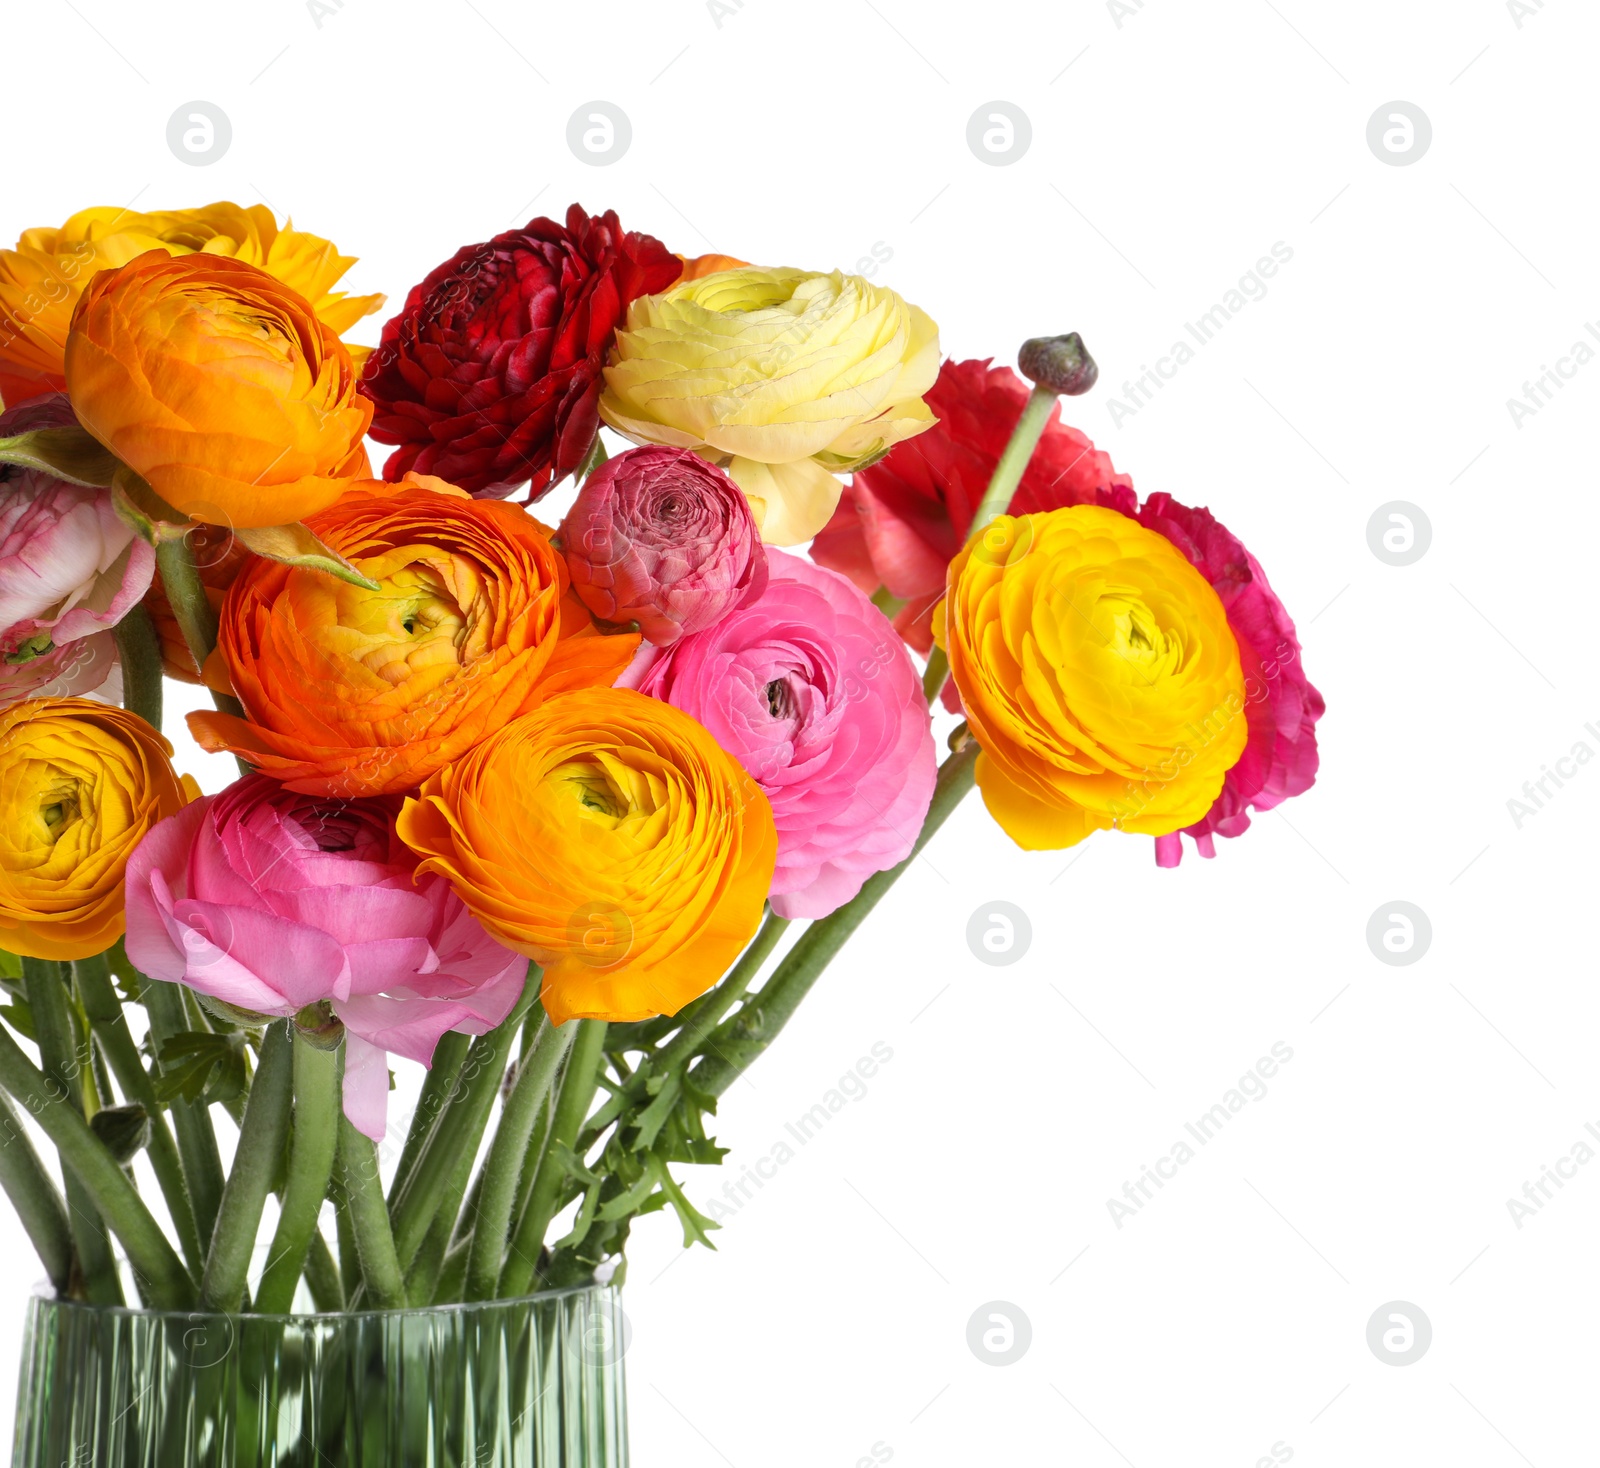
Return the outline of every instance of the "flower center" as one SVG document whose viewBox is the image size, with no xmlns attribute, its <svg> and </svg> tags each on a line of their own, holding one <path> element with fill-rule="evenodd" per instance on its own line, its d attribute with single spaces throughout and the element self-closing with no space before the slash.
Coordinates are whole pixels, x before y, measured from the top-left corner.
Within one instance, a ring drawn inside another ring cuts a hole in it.
<svg viewBox="0 0 1600 1468">
<path fill-rule="evenodd" d="M 453 568 L 457 575 L 428 561 L 411 561 L 386 574 L 375 574 L 380 588 L 376 593 L 342 582 L 337 592 L 337 626 L 324 633 L 330 645 L 345 656 L 352 657 L 394 686 L 418 676 L 437 677 L 441 669 L 453 669 L 472 660 L 471 635 L 476 619 L 463 605 L 461 588 L 465 574 L 469 596 L 476 580 L 465 567 Z"/>
<path fill-rule="evenodd" d="M 794 718 L 796 713 L 794 693 L 786 679 L 775 679 L 766 684 L 765 693 L 770 716 L 776 720 L 788 720 Z"/>
<path fill-rule="evenodd" d="M 1137 596 L 1123 592 L 1112 592 L 1102 600 L 1096 621 L 1106 633 L 1108 650 L 1128 665 L 1130 671 L 1141 683 L 1152 684 L 1182 664 L 1183 642 L 1181 634 L 1164 630 L 1147 604 Z"/>
<path fill-rule="evenodd" d="M 61 781 L 40 794 L 39 816 L 49 844 L 54 845 L 72 824 L 82 817 L 79 789 L 76 781 Z"/>
</svg>

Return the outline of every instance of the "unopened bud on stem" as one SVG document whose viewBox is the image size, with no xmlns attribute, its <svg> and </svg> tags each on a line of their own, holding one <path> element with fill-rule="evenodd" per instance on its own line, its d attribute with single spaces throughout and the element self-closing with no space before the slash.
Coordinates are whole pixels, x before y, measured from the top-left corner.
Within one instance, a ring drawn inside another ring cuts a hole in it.
<svg viewBox="0 0 1600 1468">
<path fill-rule="evenodd" d="M 1061 395 L 1078 396 L 1090 390 L 1098 379 L 1098 365 L 1087 350 L 1080 335 L 1075 332 L 1060 336 L 1034 338 L 1025 342 L 1019 354 L 1019 367 L 1023 375 L 1038 386 Z"/>
</svg>

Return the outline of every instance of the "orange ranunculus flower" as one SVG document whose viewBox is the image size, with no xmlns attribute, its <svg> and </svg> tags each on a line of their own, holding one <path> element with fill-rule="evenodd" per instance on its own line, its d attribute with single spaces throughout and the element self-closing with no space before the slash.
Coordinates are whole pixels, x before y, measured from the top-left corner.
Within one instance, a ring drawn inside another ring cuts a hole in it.
<svg viewBox="0 0 1600 1468">
<path fill-rule="evenodd" d="M 77 305 L 64 357 L 68 391 L 79 422 L 179 512 L 201 522 L 252 529 L 296 522 L 330 504 L 369 470 L 363 443 L 373 405 L 355 392 L 357 377 L 349 352 L 301 295 L 261 270 L 233 259 L 199 253 L 178 257 L 153 249 L 118 270 L 98 275 Z"/>
<path fill-rule="evenodd" d="M 308 299 L 320 320 L 339 335 L 382 306 L 383 295 L 351 296 L 332 288 L 356 261 L 319 236 L 277 225 L 269 208 L 221 202 L 196 209 L 143 213 L 109 206 L 77 212 L 60 227 L 27 229 L 13 250 L 0 250 L 0 401 L 11 406 L 37 394 L 65 389 L 63 355 L 74 308 L 87 283 L 99 271 L 116 269 L 153 248 L 177 256 L 195 252 L 234 258 L 261 268 Z M 352 347 L 351 352 L 358 369 L 371 349 Z"/>
<path fill-rule="evenodd" d="M 675 1012 L 715 983 L 757 930 L 774 870 L 778 842 L 770 806 L 760 788 L 696 721 L 669 705 L 628 690 L 605 688 L 562 695 L 501 729 L 458 762 L 434 775 L 401 810 L 398 833 L 423 858 L 418 872 L 439 871 L 494 938 L 543 964 L 542 1001 L 553 1023 L 579 1017 L 626 1021 Z"/>
<path fill-rule="evenodd" d="M 1021 847 L 1032 850 L 1064 848 L 1103 828 L 1163 836 L 1203 819 L 1249 737 L 1240 651 L 1217 592 L 1171 541 L 1119 512 L 1096 506 L 1077 506 L 1021 516 L 1000 516 L 959 553 L 948 568 L 947 594 L 934 613 L 934 640 L 946 650 L 972 733 L 981 747 L 975 777 L 991 815 Z"/>
<path fill-rule="evenodd" d="M 733 256 L 713 253 L 694 257 L 678 256 L 685 266 L 680 281 L 698 279 L 724 270 L 749 266 L 748 262 Z"/>
<path fill-rule="evenodd" d="M 224 594 L 252 554 L 240 540 L 224 527 L 197 525 L 185 534 L 213 613 L 220 612 Z M 158 569 L 143 602 L 158 637 L 163 673 L 174 680 L 194 684 L 202 682 L 191 651 L 170 604 Z"/>
<path fill-rule="evenodd" d="M 640 643 L 637 634 L 599 635 L 569 588 L 568 573 L 547 529 L 518 505 L 471 499 L 455 487 L 418 476 L 398 485 L 369 480 L 305 523 L 320 539 L 380 586 L 372 591 L 318 571 L 257 557 L 247 562 L 223 601 L 217 655 L 249 719 L 207 711 L 188 715 L 195 738 L 208 750 L 230 750 L 298 792 L 350 796 L 405 792 L 556 691 L 612 683 Z"/>
<path fill-rule="evenodd" d="M 26 956 L 58 960 L 86 958 L 108 949 L 124 931 L 124 871 L 131 854 L 149 830 L 200 794 L 192 778 L 174 773 L 169 742 L 140 717 L 114 706 L 79 698 L 42 698 L 22 702 L 0 713 L 0 948 Z"/>
</svg>

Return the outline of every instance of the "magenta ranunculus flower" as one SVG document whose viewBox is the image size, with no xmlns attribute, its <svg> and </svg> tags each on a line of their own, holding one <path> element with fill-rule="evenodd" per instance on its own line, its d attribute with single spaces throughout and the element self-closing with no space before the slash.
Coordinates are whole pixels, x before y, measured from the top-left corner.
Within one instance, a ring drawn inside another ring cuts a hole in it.
<svg viewBox="0 0 1600 1468">
<path fill-rule="evenodd" d="M 1312 787 L 1318 766 L 1315 724 L 1324 712 L 1324 699 L 1306 678 L 1294 624 L 1255 558 L 1208 510 L 1187 508 L 1162 492 L 1147 498 L 1136 518 L 1172 542 L 1217 591 L 1240 650 L 1245 686 L 1248 743 L 1242 756 L 1227 774 L 1220 794 L 1204 818 L 1193 826 L 1156 839 L 1157 863 L 1176 867 L 1182 856 L 1181 834 L 1189 834 L 1203 857 L 1214 857 L 1214 835 L 1236 837 L 1250 827 L 1250 810 L 1265 811 Z"/>
<path fill-rule="evenodd" d="M 637 622 L 646 641 L 662 647 L 712 626 L 730 611 L 759 599 L 767 583 L 766 553 L 746 497 L 725 472 L 685 449 L 652 446 L 633 449 L 603 464 L 587 479 L 562 524 L 560 540 L 576 593 L 595 616 L 613 623 Z"/>
<path fill-rule="evenodd" d="M 856 894 L 870 874 L 895 866 L 910 853 L 931 801 L 937 768 L 930 721 L 915 666 L 887 618 L 844 577 L 769 547 L 769 583 L 759 601 L 730 613 L 711 629 L 683 637 L 667 650 L 645 646 L 622 681 L 691 715 L 748 771 L 769 797 L 780 843 L 771 899 L 775 913 L 790 918 L 826 916 Z"/>
<path fill-rule="evenodd" d="M 428 1065 L 444 1032 L 485 1033 L 505 1018 L 522 992 L 529 961 L 492 940 L 441 876 L 414 877 L 417 859 L 393 831 L 400 798 L 340 800 L 293 793 L 265 776 L 246 776 L 215 796 L 201 798 L 153 828 L 134 853 L 127 870 L 127 953 L 142 972 L 258 1014 L 286 1017 L 326 1000 L 346 1027 L 344 1111 L 356 1128 L 377 1140 L 384 1134 L 389 1086 L 385 1051 Z"/>
<path fill-rule="evenodd" d="M 22 666 L 62 645 L 111 630 L 149 589 L 155 570 L 155 551 L 117 516 L 107 490 L 66 483 L 43 472 L 0 464 L 0 655 L 11 668 Z M 76 423 L 64 393 L 29 400 L 0 415 L 0 438 Z M 88 666 L 84 659 L 66 659 L 81 668 Z"/>
</svg>

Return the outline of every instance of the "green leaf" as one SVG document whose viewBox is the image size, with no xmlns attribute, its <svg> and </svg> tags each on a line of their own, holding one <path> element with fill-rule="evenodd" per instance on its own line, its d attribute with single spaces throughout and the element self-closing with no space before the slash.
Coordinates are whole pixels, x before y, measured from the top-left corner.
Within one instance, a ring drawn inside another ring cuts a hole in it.
<svg viewBox="0 0 1600 1468">
<path fill-rule="evenodd" d="M 120 461 L 85 429 L 75 425 L 35 430 L 0 440 L 0 464 L 14 464 L 28 469 L 41 470 L 70 483 L 99 488 L 110 487 Z"/>
<path fill-rule="evenodd" d="M 0 1017 L 14 1030 L 25 1038 L 36 1042 L 37 1038 L 31 1008 L 25 999 L 16 998 L 13 1003 L 0 1007 Z"/>
<path fill-rule="evenodd" d="M 0 979 L 20 980 L 22 972 L 20 957 L 0 948 Z"/>
<path fill-rule="evenodd" d="M 144 540 L 154 546 L 167 541 L 179 540 L 193 528 L 193 523 L 159 496 L 144 479 L 133 472 L 128 466 L 118 464 L 111 486 L 111 496 L 113 507 L 120 518 Z"/>
<path fill-rule="evenodd" d="M 233 528 L 235 537 L 255 554 L 283 563 L 319 570 L 338 578 L 373 591 L 379 590 L 378 583 L 364 576 L 346 560 L 323 544 L 303 523 L 251 529 Z"/>
<path fill-rule="evenodd" d="M 154 1082 L 157 1097 L 164 1105 L 180 1099 L 190 1103 L 225 1103 L 236 1098 L 243 1092 L 246 1080 L 246 1045 L 243 1035 L 185 1031 L 174 1035 L 160 1047 L 159 1060 L 160 1072 Z"/>
</svg>

